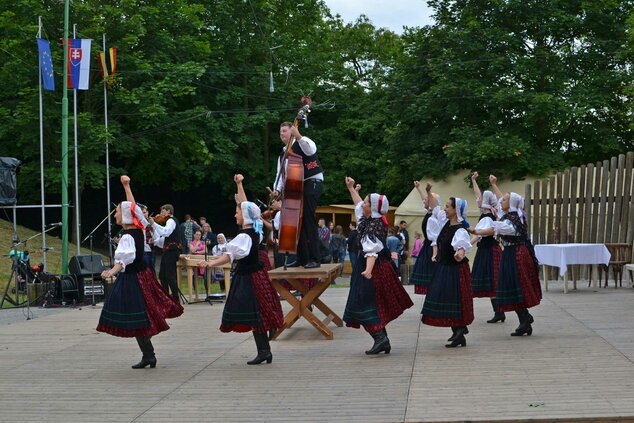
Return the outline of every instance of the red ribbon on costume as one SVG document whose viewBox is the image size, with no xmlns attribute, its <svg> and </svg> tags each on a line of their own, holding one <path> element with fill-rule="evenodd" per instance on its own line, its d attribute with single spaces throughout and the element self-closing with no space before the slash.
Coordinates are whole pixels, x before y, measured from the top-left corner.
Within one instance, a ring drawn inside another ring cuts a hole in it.
<svg viewBox="0 0 634 423">
<path fill-rule="evenodd" d="M 377 211 L 381 214 L 382 220 L 385 226 L 389 226 L 389 223 L 385 215 L 381 212 L 383 199 L 385 197 L 384 195 L 380 195 L 379 197 L 378 204 L 378 209 Z"/>
<path fill-rule="evenodd" d="M 135 212 L 136 204 L 135 202 L 131 202 L 130 210 L 132 217 L 134 226 L 140 229 L 144 229 L 144 227 L 143 225 L 137 217 Z"/>
</svg>

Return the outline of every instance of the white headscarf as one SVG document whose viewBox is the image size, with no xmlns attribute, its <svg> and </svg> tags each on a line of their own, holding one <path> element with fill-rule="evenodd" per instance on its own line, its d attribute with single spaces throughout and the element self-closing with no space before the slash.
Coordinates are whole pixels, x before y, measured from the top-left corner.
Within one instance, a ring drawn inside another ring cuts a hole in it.
<svg viewBox="0 0 634 423">
<path fill-rule="evenodd" d="M 253 225 L 254 230 L 261 235 L 263 234 L 263 224 L 261 218 L 261 212 L 259 208 L 254 202 L 245 201 L 240 204 L 244 222 L 244 225 Z"/>
<path fill-rule="evenodd" d="M 389 203 L 388 198 L 384 195 L 378 194 L 373 192 L 370 196 L 370 201 L 372 214 L 371 217 L 374 218 L 380 218 L 388 212 L 389 207 Z"/>
<path fill-rule="evenodd" d="M 132 224 L 136 227 L 140 229 L 144 229 L 148 222 L 143 215 L 142 209 L 135 203 L 128 201 L 124 201 L 120 203 L 122 219 L 122 224 Z"/>
<path fill-rule="evenodd" d="M 461 198 L 455 197 L 455 201 L 457 217 L 458 221 L 468 228 L 470 226 L 467 220 L 467 201 Z"/>
<path fill-rule="evenodd" d="M 220 243 L 219 241 L 218 244 L 218 245 L 222 245 L 222 244 L 226 244 L 226 238 L 224 234 L 223 233 L 219 233 L 217 236 L 217 238 L 222 237 L 224 240 L 225 241 L 221 244 Z"/>
<path fill-rule="evenodd" d="M 520 195 L 511 191 L 509 201 L 509 212 L 517 212 L 519 217 L 524 221 L 524 198 Z"/>
<path fill-rule="evenodd" d="M 498 200 L 496 196 L 492 191 L 485 190 L 481 198 L 476 199 L 478 206 L 482 209 L 489 210 L 497 217 L 497 210 L 496 205 L 497 207 Z"/>
</svg>

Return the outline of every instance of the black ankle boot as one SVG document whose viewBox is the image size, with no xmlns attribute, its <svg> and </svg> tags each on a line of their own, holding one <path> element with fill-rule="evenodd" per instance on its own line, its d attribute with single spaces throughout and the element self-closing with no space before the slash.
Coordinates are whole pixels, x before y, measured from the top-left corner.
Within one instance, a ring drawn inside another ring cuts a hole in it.
<svg viewBox="0 0 634 423">
<path fill-rule="evenodd" d="M 457 331 L 457 327 L 451 327 L 452 332 L 452 336 L 446 340 L 449 342 L 451 342 L 455 339 Z"/>
<path fill-rule="evenodd" d="M 131 366 L 131 368 L 136 369 L 141 369 L 147 367 L 149 364 L 150 368 L 155 368 L 157 363 L 156 357 L 154 355 L 150 356 L 146 356 L 144 355 L 139 363 L 136 364 Z"/>
<path fill-rule="evenodd" d="M 256 344 L 258 353 L 255 358 L 247 362 L 248 365 L 256 365 L 261 363 L 265 361 L 268 363 L 272 363 L 272 355 L 269 342 L 268 335 L 265 333 L 261 333 L 253 332 L 254 339 Z"/>
<path fill-rule="evenodd" d="M 525 334 L 528 336 L 532 335 L 532 324 L 534 321 L 533 317 L 530 314 L 526 308 L 521 310 L 517 310 L 516 312 L 520 321 L 520 325 L 516 328 L 515 332 L 511 333 L 511 336 L 522 336 Z"/>
<path fill-rule="evenodd" d="M 467 327 L 458 327 L 455 334 L 454 338 L 450 343 L 445 345 L 448 348 L 454 348 L 459 345 L 465 347 L 466 347 L 466 340 L 465 336 L 468 332 L 468 331 Z"/>
<path fill-rule="evenodd" d="M 499 312 L 496 298 L 492 298 L 490 299 L 494 312 L 494 316 L 492 319 L 488 320 L 487 319 L 487 323 L 491 323 L 504 322 L 505 320 L 505 313 L 503 312 Z"/>
<path fill-rule="evenodd" d="M 391 346 L 385 329 L 382 330 L 371 334 L 371 335 L 375 342 L 371 349 L 364 352 L 368 355 L 373 355 L 378 354 L 385 351 L 385 354 L 389 354 L 391 350 Z"/>
</svg>

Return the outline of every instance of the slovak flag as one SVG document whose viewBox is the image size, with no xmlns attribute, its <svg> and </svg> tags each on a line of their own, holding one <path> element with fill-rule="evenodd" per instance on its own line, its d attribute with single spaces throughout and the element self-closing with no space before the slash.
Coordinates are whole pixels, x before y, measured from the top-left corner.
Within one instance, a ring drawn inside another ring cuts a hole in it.
<svg viewBox="0 0 634 423">
<path fill-rule="evenodd" d="M 91 49 L 91 39 L 69 39 L 68 64 L 68 73 L 69 77 L 68 84 L 68 88 L 72 89 L 87 90 L 89 87 L 89 80 Z"/>
</svg>

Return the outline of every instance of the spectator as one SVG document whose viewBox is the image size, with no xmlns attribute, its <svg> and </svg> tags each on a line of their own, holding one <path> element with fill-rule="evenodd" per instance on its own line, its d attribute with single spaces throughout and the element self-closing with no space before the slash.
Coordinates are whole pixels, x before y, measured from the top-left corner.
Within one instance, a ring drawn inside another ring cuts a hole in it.
<svg viewBox="0 0 634 423">
<path fill-rule="evenodd" d="M 213 248 L 217 243 L 217 236 L 213 232 L 210 226 L 210 224 L 205 221 L 204 223 L 201 223 L 202 231 L 202 235 L 201 239 L 205 242 L 207 251 L 211 253 Z M 203 219 L 201 217 L 201 222 Z"/>
<path fill-rule="evenodd" d="M 415 241 L 411 252 L 412 258 L 417 259 L 422 248 L 423 244 L 422 239 L 421 240 L 422 234 L 416 230 L 415 235 Z"/>
<path fill-rule="evenodd" d="M 200 229 L 195 231 L 193 236 L 194 238 L 188 245 L 188 250 L 189 254 L 197 255 L 201 255 L 205 253 L 205 243 L 201 239 L 202 233 Z M 204 280 L 206 291 L 208 295 L 208 286 L 207 281 L 205 277 L 205 270 L 203 267 L 199 267 L 198 271 L 198 275 L 202 276 Z M 197 277 L 194 273 L 193 278 L 194 287 L 196 287 L 197 281 Z"/>
<path fill-rule="evenodd" d="M 213 247 L 212 252 L 212 256 L 217 257 L 221 256 L 227 252 L 227 242 L 225 237 L 223 233 L 219 233 L 217 236 L 217 244 Z M 213 268 L 213 276 L 214 280 L 218 281 L 221 290 L 224 291 L 225 287 L 224 273 L 222 268 Z"/>
<path fill-rule="evenodd" d="M 191 214 L 186 214 L 184 217 L 184 221 L 181 225 L 180 230 L 181 228 L 181 237 L 183 246 L 182 251 L 186 255 L 189 251 L 189 243 L 192 242 L 194 233 L 201 228 L 192 220 Z"/>
<path fill-rule="evenodd" d="M 359 247 L 357 239 L 358 233 L 356 226 L 356 222 L 352 221 L 349 226 L 351 232 L 348 237 L 347 242 L 348 253 L 350 260 L 352 269 L 353 271 L 357 261 L 358 255 Z"/>
<path fill-rule="evenodd" d="M 391 257 L 393 262 L 396 267 L 398 274 L 400 267 L 400 258 L 404 247 L 401 238 L 397 234 L 397 230 L 393 227 L 388 228 L 388 236 L 386 241 L 387 247 L 390 252 Z"/>
<path fill-rule="evenodd" d="M 398 234 L 403 241 L 403 250 L 400 256 L 401 263 L 405 263 L 408 257 L 409 253 L 409 234 L 407 230 L 408 223 L 404 220 L 401 220 L 399 224 Z"/>
<path fill-rule="evenodd" d="M 325 255 L 330 255 L 330 231 L 326 225 L 325 219 L 321 218 L 318 222 L 319 230 L 319 239 L 321 244 L 322 258 L 322 262 L 329 262 L 332 260 L 324 260 Z"/>
<path fill-rule="evenodd" d="M 340 263 L 340 276 L 344 275 L 343 274 L 343 270 L 346 252 L 346 239 L 343 233 L 343 229 L 341 225 L 337 225 L 334 230 L 334 234 L 332 235 L 332 239 L 330 245 L 331 246 L 333 262 L 336 263 Z"/>
</svg>

